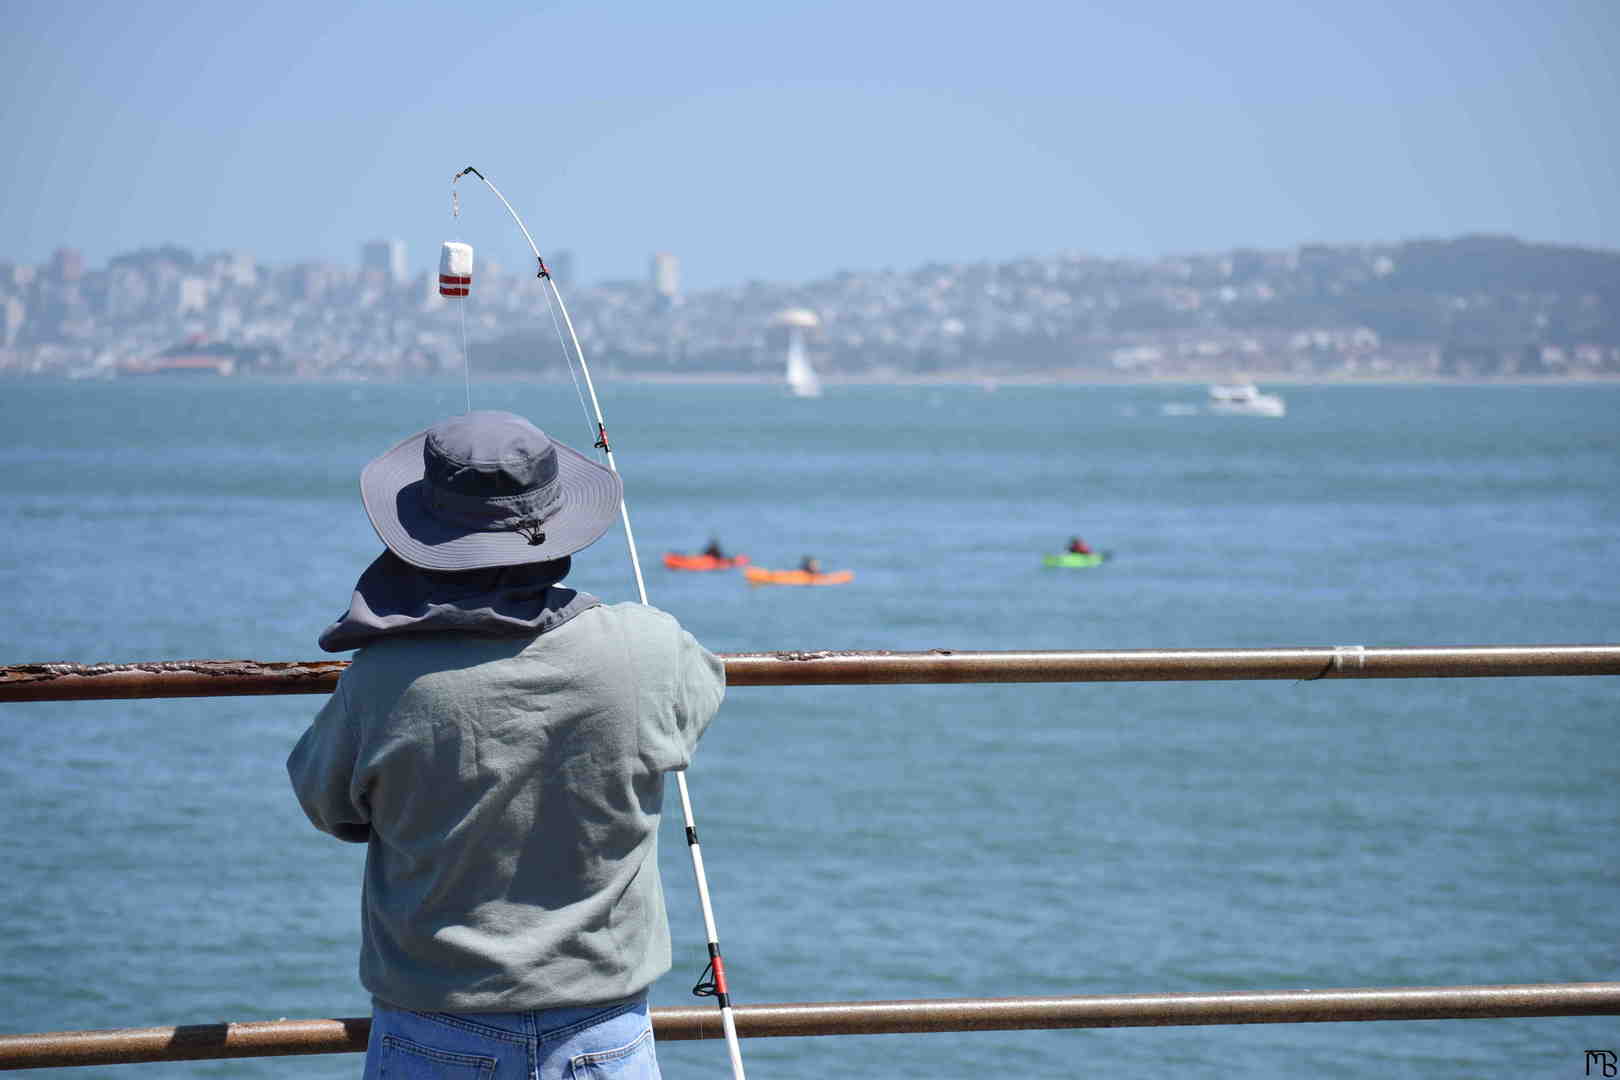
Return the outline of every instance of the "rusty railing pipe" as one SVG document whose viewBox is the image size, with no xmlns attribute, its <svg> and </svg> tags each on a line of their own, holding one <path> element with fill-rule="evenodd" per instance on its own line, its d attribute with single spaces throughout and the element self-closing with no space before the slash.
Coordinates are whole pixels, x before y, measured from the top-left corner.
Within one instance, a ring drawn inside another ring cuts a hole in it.
<svg viewBox="0 0 1620 1080">
<path fill-rule="evenodd" d="M 722 654 L 730 686 L 851 685 L 909 684 L 1364 679 L 1620 675 L 1620 644 L 1464 646 L 1061 651 L 789 651 Z M 348 661 L 265 662 L 249 660 L 189 660 L 98 664 L 40 663 L 0 667 L 0 702 L 330 693 Z"/>
<path fill-rule="evenodd" d="M 744 1038 L 1055 1029 L 1620 1015 L 1620 982 L 1222 992 L 742 1005 L 736 1008 L 737 1033 Z M 370 1018 L 360 1017 L 7 1035 L 0 1035 L 0 1071 L 166 1061 L 363 1052 L 370 1029 Z M 683 1041 L 721 1037 L 720 1019 L 712 1008 L 693 1005 L 651 1010 L 657 1040 Z"/>
</svg>

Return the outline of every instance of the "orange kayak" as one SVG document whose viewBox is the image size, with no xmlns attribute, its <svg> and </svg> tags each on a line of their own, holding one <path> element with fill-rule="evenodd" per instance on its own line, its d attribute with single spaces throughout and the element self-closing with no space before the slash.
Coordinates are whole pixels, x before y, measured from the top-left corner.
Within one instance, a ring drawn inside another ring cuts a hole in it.
<svg viewBox="0 0 1620 1080">
<path fill-rule="evenodd" d="M 664 565 L 673 570 L 705 571 L 731 569 L 748 563 L 749 557 L 744 554 L 729 557 L 719 558 L 704 554 L 691 555 L 667 551 L 663 556 Z"/>
<path fill-rule="evenodd" d="M 820 573 L 812 573 L 801 570 L 773 570 L 755 567 L 744 568 L 744 574 L 751 585 L 832 585 L 843 584 L 853 580 L 854 574 L 852 570 L 844 570 Z"/>
</svg>

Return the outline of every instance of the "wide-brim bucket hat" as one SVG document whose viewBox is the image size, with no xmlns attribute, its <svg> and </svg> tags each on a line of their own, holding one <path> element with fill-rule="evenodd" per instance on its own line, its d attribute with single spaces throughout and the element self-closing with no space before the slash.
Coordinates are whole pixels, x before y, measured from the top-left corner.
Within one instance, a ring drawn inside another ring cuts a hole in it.
<svg viewBox="0 0 1620 1080">
<path fill-rule="evenodd" d="M 369 463 L 361 474 L 361 496 L 373 527 L 387 548 L 407 563 L 426 570 L 457 571 L 520 565 L 561 558 L 592 544 L 614 523 L 623 494 L 619 476 L 509 411 L 475 411 L 450 418 L 408 438 Z"/>
</svg>

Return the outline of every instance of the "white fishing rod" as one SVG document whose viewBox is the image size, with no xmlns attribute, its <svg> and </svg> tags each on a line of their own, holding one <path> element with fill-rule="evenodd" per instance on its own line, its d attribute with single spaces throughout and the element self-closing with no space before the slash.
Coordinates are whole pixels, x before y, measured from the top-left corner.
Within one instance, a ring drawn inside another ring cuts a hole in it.
<svg viewBox="0 0 1620 1080">
<path fill-rule="evenodd" d="M 709 891 L 685 771 L 674 771 L 681 805 L 686 836 L 707 937 L 708 965 L 693 990 L 694 995 L 715 997 L 720 1012 L 734 1080 L 746 1080 Z M 576 360 L 588 392 L 597 435 L 595 446 L 603 451 L 609 470 L 618 474 L 602 411 L 580 343 L 558 289 L 531 234 L 514 208 L 496 186 L 476 168 L 468 166 L 456 174 L 452 181 L 453 187 L 464 176 L 471 174 L 483 182 L 505 207 L 523 234 L 538 264 L 537 277 L 544 281 L 569 337 L 563 348 L 572 345 L 571 367 Z M 647 605 L 648 599 L 625 500 L 621 494 L 620 509 L 640 603 Z"/>
</svg>

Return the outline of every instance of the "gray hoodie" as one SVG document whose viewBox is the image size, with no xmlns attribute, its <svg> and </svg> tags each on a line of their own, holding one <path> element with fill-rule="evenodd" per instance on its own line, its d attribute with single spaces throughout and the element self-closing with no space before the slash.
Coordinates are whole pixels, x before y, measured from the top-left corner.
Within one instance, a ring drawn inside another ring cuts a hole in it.
<svg viewBox="0 0 1620 1080">
<path fill-rule="evenodd" d="M 669 932 L 656 858 L 664 773 L 684 767 L 724 696 L 724 666 L 666 613 L 638 604 L 599 605 L 593 599 L 537 632 L 479 635 L 469 626 L 448 633 L 406 623 L 370 637 L 288 759 L 289 778 L 313 825 L 344 840 L 367 843 L 360 976 L 369 992 L 396 1006 L 427 1011 L 515 1011 L 616 1001 L 639 993 L 670 968 Z"/>
</svg>

